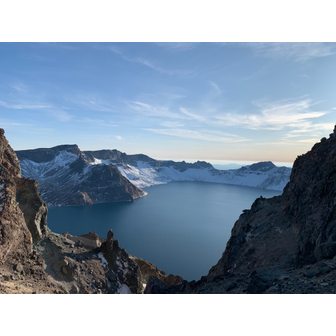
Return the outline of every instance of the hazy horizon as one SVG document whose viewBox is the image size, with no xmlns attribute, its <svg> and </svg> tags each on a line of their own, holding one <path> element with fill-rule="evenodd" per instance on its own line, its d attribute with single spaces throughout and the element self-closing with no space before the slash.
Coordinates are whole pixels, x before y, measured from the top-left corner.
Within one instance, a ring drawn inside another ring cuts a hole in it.
<svg viewBox="0 0 336 336">
<path fill-rule="evenodd" d="M 106 148 L 114 148 L 129 153 L 143 153 L 158 159 L 255 162 L 260 161 L 293 162 L 297 155 L 307 152 L 320 138 L 331 133 L 334 125 L 333 116 L 336 110 L 336 99 L 333 92 L 335 80 L 333 73 L 336 63 L 336 43 L 1 43 L 0 48 L 2 60 L 0 67 L 0 126 L 5 129 L 7 137 L 15 150 L 54 146 L 65 143 L 77 144 L 81 149 L 90 150 Z"/>
</svg>

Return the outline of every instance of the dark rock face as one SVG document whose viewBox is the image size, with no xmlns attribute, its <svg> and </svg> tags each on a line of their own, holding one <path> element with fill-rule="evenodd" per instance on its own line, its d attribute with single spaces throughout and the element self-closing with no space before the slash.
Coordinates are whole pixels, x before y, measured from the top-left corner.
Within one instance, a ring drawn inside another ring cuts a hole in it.
<svg viewBox="0 0 336 336">
<path fill-rule="evenodd" d="M 309 152 L 298 157 L 294 164 L 290 180 L 281 196 L 277 196 L 269 199 L 259 198 L 254 202 L 250 210 L 244 211 L 235 224 L 223 255 L 216 265 L 210 269 L 208 275 L 197 282 L 185 283 L 178 287 L 162 287 L 161 292 L 229 293 L 334 293 L 336 289 L 336 151 L 336 134 L 332 133 L 329 139 L 322 139 L 320 143 L 315 144 Z"/>
<path fill-rule="evenodd" d="M 22 212 L 23 212 L 26 223 L 31 234 L 34 243 L 38 242 L 41 238 L 45 236 L 47 231 L 47 206 L 42 200 L 38 192 L 37 184 L 34 180 L 30 180 L 25 178 L 20 178 L 17 182 L 17 188 L 16 199 Z"/>
<path fill-rule="evenodd" d="M 292 173 L 290 183 L 285 189 L 283 195 L 283 202 L 284 210 L 294 219 L 293 222 L 295 229 L 298 233 L 298 240 L 297 263 L 301 265 L 318 261 L 322 259 L 335 257 L 336 253 L 335 245 L 336 243 L 336 203 L 335 199 L 336 193 L 336 138 L 334 132 L 330 138 L 314 145 L 311 151 L 297 159 Z"/>
<path fill-rule="evenodd" d="M 17 181 L 21 181 L 19 163 L 15 154 L 4 136 L 4 131 L 0 128 L 0 214 L 0 263 L 2 264 L 11 263 L 17 257 L 23 257 L 30 253 L 32 246 L 32 239 L 23 215 L 16 202 Z"/>
<path fill-rule="evenodd" d="M 242 214 L 234 226 L 231 237 L 222 258 L 210 271 L 207 280 L 213 279 L 220 275 L 258 272 L 279 271 L 298 269 L 306 265 L 333 258 L 336 254 L 336 205 L 335 201 L 336 191 L 336 139 L 333 133 L 330 138 L 317 143 L 309 152 L 298 157 L 294 164 L 290 180 L 282 195 L 269 199 L 257 199 L 248 212 Z M 249 286 L 246 291 L 251 291 Z"/>
<path fill-rule="evenodd" d="M 77 145 L 63 145 L 58 147 L 19 151 L 18 150 L 17 154 L 21 161 L 22 174 L 26 177 L 32 179 L 36 179 L 39 183 L 39 187 L 44 200 L 50 205 L 79 205 L 99 203 L 127 201 L 132 201 L 137 198 L 143 196 L 144 192 L 135 186 L 120 174 L 119 170 L 112 164 L 104 165 L 96 165 L 92 164 L 93 157 L 89 153 L 81 152 Z"/>
</svg>

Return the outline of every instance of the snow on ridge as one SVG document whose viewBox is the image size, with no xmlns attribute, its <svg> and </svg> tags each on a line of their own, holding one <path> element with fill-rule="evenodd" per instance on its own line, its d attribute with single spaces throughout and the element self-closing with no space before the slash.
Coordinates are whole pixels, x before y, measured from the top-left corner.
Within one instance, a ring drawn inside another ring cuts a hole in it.
<svg viewBox="0 0 336 336">
<path fill-rule="evenodd" d="M 23 159 L 20 163 L 22 174 L 26 177 L 37 179 L 43 178 L 46 173 L 51 170 L 56 169 L 62 168 L 66 166 L 75 161 L 79 156 L 75 154 L 64 150 L 58 153 L 51 161 L 45 162 L 40 162 L 40 163 L 27 159 Z"/>
<path fill-rule="evenodd" d="M 171 166 L 162 166 L 159 168 L 151 166 L 150 164 L 139 161 L 136 166 L 121 164 L 117 166 L 121 174 L 130 180 L 135 185 L 140 188 L 145 188 L 154 185 L 177 181 L 192 181 L 207 182 L 256 187 L 263 189 L 282 191 L 289 179 L 289 174 L 290 170 L 284 170 L 275 166 L 272 168 L 265 171 L 255 170 L 249 170 L 247 166 L 244 170 L 235 169 L 227 170 L 218 170 L 211 168 L 189 168 L 183 171 L 178 170 Z"/>
<path fill-rule="evenodd" d="M 137 162 L 137 166 L 133 166 L 128 164 L 122 164 L 116 165 L 121 174 L 133 183 L 133 184 L 139 188 L 145 188 L 153 185 L 165 183 L 170 182 L 170 180 L 159 174 L 157 169 L 144 162 Z"/>
<path fill-rule="evenodd" d="M 93 160 L 86 160 L 88 164 L 81 173 L 71 176 L 72 181 L 80 180 L 90 173 L 91 169 L 97 165 L 108 165 L 112 164 L 118 168 L 119 172 L 137 187 L 141 189 L 155 185 L 178 181 L 196 181 L 255 187 L 262 189 L 282 191 L 289 179 L 290 172 L 290 168 L 276 166 L 271 162 L 261 162 L 250 165 L 244 166 L 238 169 L 220 170 L 216 169 L 211 166 L 194 166 L 189 164 L 183 165 L 183 162 L 176 162 L 170 161 L 166 164 L 163 162 L 151 162 L 140 160 L 127 163 L 118 162 L 108 159 L 99 159 L 93 156 Z M 39 180 L 48 178 L 52 175 L 54 179 L 60 179 L 65 183 L 70 182 L 62 180 L 63 171 L 72 163 L 80 156 L 62 149 L 52 161 L 39 163 L 26 159 L 20 162 L 22 173 L 25 177 Z"/>
<path fill-rule="evenodd" d="M 91 165 L 101 165 L 99 164 L 107 165 L 111 164 L 111 160 L 98 159 L 94 157 L 94 161 L 88 163 Z"/>
</svg>

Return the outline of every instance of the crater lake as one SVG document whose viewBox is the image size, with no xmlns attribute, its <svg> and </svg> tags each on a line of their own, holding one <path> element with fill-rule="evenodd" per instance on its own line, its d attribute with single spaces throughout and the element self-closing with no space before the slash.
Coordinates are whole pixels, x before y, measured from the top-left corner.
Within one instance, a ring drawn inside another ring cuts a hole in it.
<svg viewBox="0 0 336 336">
<path fill-rule="evenodd" d="M 149 261 L 165 272 L 179 275 L 188 280 L 196 280 L 207 274 L 211 266 L 217 263 L 224 250 L 234 224 L 244 209 L 249 209 L 256 198 L 262 196 L 266 198 L 281 194 L 277 191 L 271 191 L 248 187 L 199 182 L 175 182 L 146 188 L 148 195 L 129 203 L 118 203 L 98 204 L 90 206 L 73 206 L 49 208 L 48 217 L 48 225 L 54 231 L 60 233 L 66 232 L 77 235 L 93 231 L 105 239 L 108 230 L 112 229 L 121 246 L 131 254 Z"/>
</svg>

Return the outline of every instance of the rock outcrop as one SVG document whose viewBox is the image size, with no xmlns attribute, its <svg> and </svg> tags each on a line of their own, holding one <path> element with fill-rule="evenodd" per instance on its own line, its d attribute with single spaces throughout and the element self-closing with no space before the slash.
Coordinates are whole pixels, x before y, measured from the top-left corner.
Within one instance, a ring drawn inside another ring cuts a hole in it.
<svg viewBox="0 0 336 336">
<path fill-rule="evenodd" d="M 4 131 L 0 129 L 0 206 L 0 263 L 3 265 L 7 263 L 12 265 L 15 261 L 16 257 L 22 258 L 31 252 L 32 246 L 32 238 L 26 223 L 22 212 L 18 206 L 16 201 L 17 189 L 17 181 L 21 181 L 19 163 L 15 154 L 11 147 L 9 145 L 4 135 Z"/>
<path fill-rule="evenodd" d="M 181 278 L 166 275 L 162 272 L 153 268 L 151 264 L 143 260 L 130 256 L 126 251 L 119 247 L 118 241 L 113 238 L 113 233 L 109 232 L 106 240 L 102 240 L 94 233 L 90 233 L 80 236 L 74 236 L 67 234 L 57 234 L 50 231 L 47 226 L 47 208 L 37 190 L 37 185 L 35 181 L 21 177 L 19 162 L 14 152 L 4 136 L 4 131 L 0 128 L 0 293 L 143 293 L 145 289 L 147 280 L 151 275 L 164 280 L 169 278 L 168 285 L 174 278 L 177 283 L 182 282 Z M 35 160 L 44 160 L 45 157 L 37 156 Z M 55 154 L 47 152 L 48 159 Z"/>
<path fill-rule="evenodd" d="M 336 293 L 336 128 L 328 139 L 324 138 L 307 153 L 298 157 L 295 161 L 289 182 L 285 188 L 283 194 L 269 199 L 259 198 L 254 202 L 250 210 L 245 210 L 235 224 L 223 255 L 216 265 L 210 269 L 209 274 L 197 282 L 185 282 L 180 286 L 166 287 L 162 286 L 160 292 L 224 293 Z M 151 293 L 151 283 L 146 290 Z"/>
<path fill-rule="evenodd" d="M 42 200 L 38 191 L 38 187 L 36 181 L 25 178 L 21 178 L 17 179 L 17 185 L 16 199 L 25 219 L 25 221 L 30 232 L 34 243 L 38 242 L 42 238 L 46 235 L 47 229 L 47 212 L 48 212 L 46 204 Z"/>
</svg>

